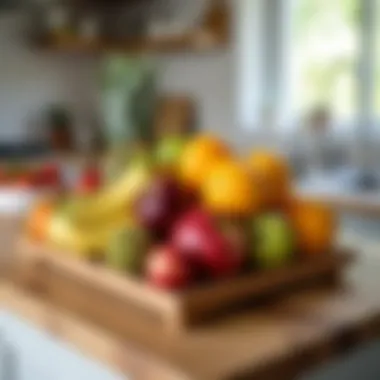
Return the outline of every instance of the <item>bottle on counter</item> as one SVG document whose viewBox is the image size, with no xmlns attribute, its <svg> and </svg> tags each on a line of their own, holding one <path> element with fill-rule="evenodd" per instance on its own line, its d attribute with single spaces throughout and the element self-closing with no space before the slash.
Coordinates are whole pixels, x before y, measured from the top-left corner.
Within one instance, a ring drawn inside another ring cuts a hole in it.
<svg viewBox="0 0 380 380">
<path fill-rule="evenodd" d="M 71 114 L 64 107 L 56 106 L 52 106 L 48 112 L 47 120 L 48 126 L 48 139 L 51 146 L 54 151 L 59 152 L 71 152 L 74 148 L 73 124 Z"/>
</svg>

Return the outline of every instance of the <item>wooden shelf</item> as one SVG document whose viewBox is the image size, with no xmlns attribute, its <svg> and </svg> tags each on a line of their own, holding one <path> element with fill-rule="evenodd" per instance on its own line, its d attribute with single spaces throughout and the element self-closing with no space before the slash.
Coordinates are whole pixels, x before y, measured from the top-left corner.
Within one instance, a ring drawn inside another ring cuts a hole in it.
<svg viewBox="0 0 380 380">
<path fill-rule="evenodd" d="M 123 41 L 111 41 L 102 39 L 96 40 L 87 40 L 74 35 L 44 36 L 40 41 L 39 45 L 46 50 L 56 52 L 87 54 L 114 52 L 137 54 L 141 53 L 186 52 L 201 52 L 224 48 L 228 43 L 230 32 L 230 10 L 223 1 L 215 0 L 211 4 L 209 9 L 206 13 L 203 20 L 197 28 L 189 31 L 184 34 L 157 38 L 146 36 L 141 37 L 129 38 Z"/>
<path fill-rule="evenodd" d="M 97 40 L 87 40 L 72 36 L 68 37 L 54 37 L 46 38 L 39 44 L 44 50 L 67 53 L 94 54 L 111 52 L 132 53 L 150 53 L 173 52 L 200 52 L 224 48 L 228 42 L 226 37 L 222 35 L 217 35 L 210 32 L 204 32 L 200 31 L 189 34 L 165 38 L 137 38 L 129 39 L 124 41 L 116 42 Z"/>
</svg>

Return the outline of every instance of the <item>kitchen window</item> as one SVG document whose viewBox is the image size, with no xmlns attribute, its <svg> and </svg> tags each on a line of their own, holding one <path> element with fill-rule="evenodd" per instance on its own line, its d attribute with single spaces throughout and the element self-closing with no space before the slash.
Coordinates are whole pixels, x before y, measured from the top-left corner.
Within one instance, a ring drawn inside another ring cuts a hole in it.
<svg viewBox="0 0 380 380">
<path fill-rule="evenodd" d="M 346 130 L 364 123 L 363 129 L 371 127 L 375 114 L 380 115 L 380 47 L 380 0 L 255 0 L 262 5 L 254 9 L 261 11 L 261 42 L 256 42 L 256 57 L 261 56 L 261 66 L 252 68 L 261 79 L 260 86 L 248 80 L 255 76 L 243 70 L 238 73 L 246 87 L 254 90 L 261 95 L 251 110 L 251 123 L 248 129 L 267 124 L 259 115 L 270 110 L 276 129 L 280 131 L 298 128 L 308 115 L 316 109 L 328 109 L 337 130 Z"/>
<path fill-rule="evenodd" d="M 292 19 L 292 30 L 291 39 L 288 43 L 290 52 L 289 56 L 291 72 L 283 75 L 291 75 L 292 95 L 290 106 L 294 114 L 306 114 L 316 108 L 321 107 L 328 107 L 333 115 L 338 119 L 344 121 L 349 121 L 355 116 L 357 100 L 356 76 L 357 72 L 357 59 L 359 52 L 359 23 L 358 10 L 359 0 L 294 0 Z"/>
<path fill-rule="evenodd" d="M 375 23 L 376 25 L 375 39 L 376 39 L 376 60 L 375 83 L 375 106 L 376 116 L 380 118 L 380 0 L 377 0 L 377 6 L 375 15 L 376 19 Z"/>
</svg>

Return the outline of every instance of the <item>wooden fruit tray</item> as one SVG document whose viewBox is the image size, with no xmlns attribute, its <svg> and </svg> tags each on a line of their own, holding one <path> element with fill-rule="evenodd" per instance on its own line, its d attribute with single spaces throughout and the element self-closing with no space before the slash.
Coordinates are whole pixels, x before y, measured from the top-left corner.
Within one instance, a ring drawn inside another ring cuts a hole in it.
<svg viewBox="0 0 380 380">
<path fill-rule="evenodd" d="M 318 283 L 325 283 L 336 279 L 353 256 L 343 249 L 332 252 L 315 260 L 295 263 L 285 268 L 242 275 L 236 278 L 210 283 L 201 284 L 179 292 L 167 292 L 153 287 L 145 283 L 141 279 L 118 273 L 105 267 L 101 264 L 90 263 L 86 261 L 41 245 L 37 245 L 24 240 L 20 243 L 13 277 L 23 288 L 48 298 L 50 302 L 55 303 L 116 332 L 121 332 L 127 319 L 130 325 L 133 319 L 142 326 L 157 326 L 171 332 L 181 330 L 222 314 L 244 304 L 251 303 L 264 297 L 278 295 L 284 292 Z"/>
</svg>

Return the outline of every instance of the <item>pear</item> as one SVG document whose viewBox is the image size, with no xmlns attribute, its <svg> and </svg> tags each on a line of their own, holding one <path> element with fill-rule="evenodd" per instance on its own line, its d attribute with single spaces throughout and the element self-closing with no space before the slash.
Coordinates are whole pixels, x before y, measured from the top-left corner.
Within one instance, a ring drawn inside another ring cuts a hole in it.
<svg viewBox="0 0 380 380">
<path fill-rule="evenodd" d="M 145 257 L 149 249 L 151 240 L 148 232 L 139 226 L 135 225 L 128 225 L 115 231 L 110 239 L 106 255 L 106 264 L 111 268 L 124 272 L 128 272 L 134 274 L 140 274 L 144 263 Z"/>
</svg>

